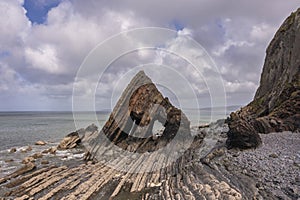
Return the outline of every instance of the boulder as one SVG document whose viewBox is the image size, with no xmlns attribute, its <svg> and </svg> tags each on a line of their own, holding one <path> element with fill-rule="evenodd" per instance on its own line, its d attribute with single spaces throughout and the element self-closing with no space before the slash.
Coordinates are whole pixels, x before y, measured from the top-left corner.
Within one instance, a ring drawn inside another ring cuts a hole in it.
<svg viewBox="0 0 300 200">
<path fill-rule="evenodd" d="M 27 153 L 29 151 L 32 151 L 32 147 L 30 146 L 29 145 L 26 149 Z"/>
<path fill-rule="evenodd" d="M 22 161 L 23 164 L 27 164 L 28 163 L 36 161 L 35 160 L 35 158 L 31 156 L 27 157 L 25 157 Z"/>
<path fill-rule="evenodd" d="M 260 137 L 258 133 L 254 127 L 246 120 L 239 116 L 235 113 L 231 113 L 230 118 L 232 120 L 228 120 L 228 122 L 229 130 L 227 134 L 228 138 L 227 140 L 227 144 L 229 148 L 242 148 L 240 149 L 254 148 L 258 147 L 262 142 Z"/>
<path fill-rule="evenodd" d="M 12 148 L 11 150 L 10 148 L 10 153 L 14 153 L 18 150 L 16 148 Z"/>
<path fill-rule="evenodd" d="M 31 156 L 32 157 L 35 159 L 42 158 L 43 156 L 43 154 L 41 153 L 36 153 Z"/>
<path fill-rule="evenodd" d="M 42 165 L 46 165 L 50 163 L 49 162 L 48 160 L 42 160 L 41 163 Z"/>
<path fill-rule="evenodd" d="M 71 149 L 77 147 L 78 145 L 81 141 L 81 140 L 79 136 L 78 132 L 73 132 L 69 134 L 60 142 L 60 143 L 57 148 L 57 149 L 62 150 Z"/>
<path fill-rule="evenodd" d="M 49 149 L 46 149 L 44 150 L 40 153 L 47 154 L 49 153 Z"/>
<path fill-rule="evenodd" d="M 57 150 L 57 147 L 50 147 L 52 148 L 48 149 L 48 152 L 51 154 L 55 154 Z"/>
<path fill-rule="evenodd" d="M 38 141 L 34 144 L 37 145 L 45 145 L 48 144 L 44 141 Z"/>
<path fill-rule="evenodd" d="M 27 153 L 28 151 L 32 151 L 32 147 L 30 146 L 29 145 L 26 149 L 22 149 L 20 150 L 22 154 L 23 153 Z"/>
</svg>

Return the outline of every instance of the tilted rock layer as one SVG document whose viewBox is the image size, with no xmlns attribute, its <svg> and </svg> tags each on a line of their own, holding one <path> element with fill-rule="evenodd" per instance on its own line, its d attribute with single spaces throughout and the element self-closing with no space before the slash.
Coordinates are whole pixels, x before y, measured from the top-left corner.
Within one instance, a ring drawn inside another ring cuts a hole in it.
<svg viewBox="0 0 300 200">
<path fill-rule="evenodd" d="M 12 174 L 0 179 L 0 197 L 16 199 L 78 199 L 82 200 L 87 199 L 94 200 L 105 199 L 135 199 L 150 200 L 173 199 L 232 199 L 241 200 L 246 193 L 242 191 L 216 170 L 213 174 L 211 169 L 199 161 L 201 155 L 199 150 L 202 146 L 204 134 L 200 132 L 192 138 L 189 121 L 185 115 L 171 104 L 168 99 L 163 97 L 148 77 L 141 70 L 132 80 L 125 90 L 105 125 L 101 131 L 94 125 L 70 134 L 61 142 L 60 147 L 71 148 L 79 142 L 79 134 L 84 147 L 90 152 L 85 159 L 94 160 L 81 164 L 73 164 L 69 166 L 56 166 L 48 165 L 40 167 L 28 174 L 35 165 L 26 166 Z M 164 130 L 157 135 L 153 128 L 155 120 L 162 124 Z M 186 149 L 180 148 L 184 146 L 188 145 Z M 256 191 L 251 191 L 252 195 Z"/>
<path fill-rule="evenodd" d="M 124 150 L 131 152 L 136 152 L 140 153 L 145 152 L 152 152 L 163 147 L 176 137 L 186 138 L 186 137 L 191 136 L 190 131 L 190 122 L 181 110 L 173 106 L 168 99 L 163 97 L 151 80 L 142 70 L 136 74 L 122 94 L 111 114 L 108 120 L 100 132 L 96 132 L 88 137 L 86 137 L 82 140 L 84 145 L 90 153 L 89 158 L 100 161 L 96 157 L 101 158 L 103 146 L 107 146 L 111 144 L 116 145 Z M 154 122 L 160 123 L 164 130 L 160 134 L 154 129 Z"/>
<path fill-rule="evenodd" d="M 255 147 L 261 143 L 257 133 L 265 133 L 287 131 L 300 131 L 300 44 L 300 9 L 299 9 L 287 18 L 277 32 L 267 49 L 265 61 L 259 87 L 252 102 L 238 111 L 232 114 L 229 120 L 229 126 L 230 130 L 228 134 L 229 137 L 228 144 L 233 147 L 237 146 L 242 148 Z M 239 133 L 236 129 L 239 124 L 248 124 L 245 126 L 253 128 L 245 128 Z"/>
</svg>

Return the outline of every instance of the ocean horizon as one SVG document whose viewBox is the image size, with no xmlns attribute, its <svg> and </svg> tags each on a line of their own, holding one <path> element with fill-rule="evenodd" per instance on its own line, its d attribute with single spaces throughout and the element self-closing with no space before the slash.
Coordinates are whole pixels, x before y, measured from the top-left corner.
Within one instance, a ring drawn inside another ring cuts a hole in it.
<svg viewBox="0 0 300 200">
<path fill-rule="evenodd" d="M 98 126 L 102 127 L 108 118 L 110 113 L 109 109 L 108 110 L 96 111 L 97 120 L 95 117 L 95 112 L 89 111 L 77 111 L 76 114 L 76 125 L 75 125 L 72 111 L 0 111 L 0 150 L 6 150 L 11 148 L 32 145 L 39 140 L 43 140 L 51 142 L 59 142 L 63 137 L 69 133 L 79 129 L 84 128 L 96 121 Z M 241 106 L 227 106 L 224 114 L 224 108 L 215 108 L 213 118 L 211 116 L 211 108 L 189 109 L 182 109 L 191 122 L 191 126 L 195 126 L 201 124 L 206 124 L 212 121 L 225 118 L 233 111 Z"/>
</svg>

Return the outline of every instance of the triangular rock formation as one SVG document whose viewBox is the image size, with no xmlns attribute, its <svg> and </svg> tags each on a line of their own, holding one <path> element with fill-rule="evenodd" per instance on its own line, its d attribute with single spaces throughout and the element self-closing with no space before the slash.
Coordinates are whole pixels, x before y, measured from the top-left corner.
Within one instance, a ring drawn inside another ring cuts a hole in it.
<svg viewBox="0 0 300 200">
<path fill-rule="evenodd" d="M 273 39 L 268 47 L 259 87 L 252 102 L 239 111 L 232 113 L 229 122 L 228 144 L 232 147 L 248 148 L 258 146 L 261 142 L 258 133 L 265 133 L 287 131 L 300 131 L 300 8 L 287 18 L 275 35 Z"/>
<path fill-rule="evenodd" d="M 190 122 L 181 110 L 173 106 L 168 99 L 163 97 L 151 80 L 143 71 L 139 71 L 131 81 L 121 96 L 107 121 L 101 131 L 90 135 L 86 135 L 83 141 L 85 146 L 89 152 L 89 158 L 96 158 L 101 156 L 101 146 L 107 146 L 111 143 L 127 151 L 140 153 L 145 152 L 152 152 L 167 145 L 175 136 L 182 139 L 190 137 Z M 157 120 L 164 128 L 160 133 L 153 129 L 154 124 Z M 102 143 L 105 139 L 105 144 Z"/>
</svg>

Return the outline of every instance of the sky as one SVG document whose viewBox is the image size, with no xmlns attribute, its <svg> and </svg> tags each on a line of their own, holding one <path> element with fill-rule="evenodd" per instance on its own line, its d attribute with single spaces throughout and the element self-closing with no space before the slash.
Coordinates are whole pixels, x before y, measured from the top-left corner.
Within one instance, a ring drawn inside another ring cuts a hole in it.
<svg viewBox="0 0 300 200">
<path fill-rule="evenodd" d="M 178 34 L 162 45 L 167 50 L 187 53 L 203 64 L 208 55 L 212 61 L 209 66 L 215 65 L 225 90 L 226 105 L 245 105 L 252 100 L 258 85 L 265 57 L 265 51 L 276 31 L 287 17 L 300 6 L 299 1 L 293 0 L 286 1 L 280 0 L 190 0 L 184 1 L 180 0 L 164 1 L 153 0 L 149 1 L 129 0 L 116 1 L 111 0 L 0 0 L 0 111 L 28 111 L 36 110 L 65 111 L 72 110 L 73 89 L 75 84 L 79 89 L 77 95 L 82 102 L 78 109 L 85 110 L 84 102 L 85 96 L 96 92 L 91 90 L 92 80 L 96 80 L 91 70 L 82 80 L 77 78 L 80 67 L 86 58 L 93 49 L 114 35 L 134 29 L 146 27 L 158 27 L 171 29 Z M 180 84 L 176 75 L 166 78 L 162 70 L 148 64 L 153 62 L 157 65 L 167 65 L 180 72 L 195 93 L 201 107 L 209 107 L 209 88 L 203 83 L 213 81 L 215 76 L 211 68 L 204 69 L 201 76 L 185 61 L 160 50 L 144 50 L 130 53 L 126 56 L 121 56 L 106 72 L 97 88 L 96 96 L 96 109 L 109 109 L 115 104 L 111 102 L 112 96 L 116 99 L 135 73 L 129 71 L 136 66 L 145 65 L 164 94 L 171 96 L 171 101 L 176 101 L 176 93 L 180 93 L 179 98 L 186 97 L 185 107 L 189 106 L 186 86 Z M 197 52 L 185 38 L 192 38 L 203 47 L 201 56 L 197 58 Z M 131 37 L 128 46 L 132 42 L 140 42 Z M 170 91 L 171 84 L 177 85 Z"/>
</svg>

